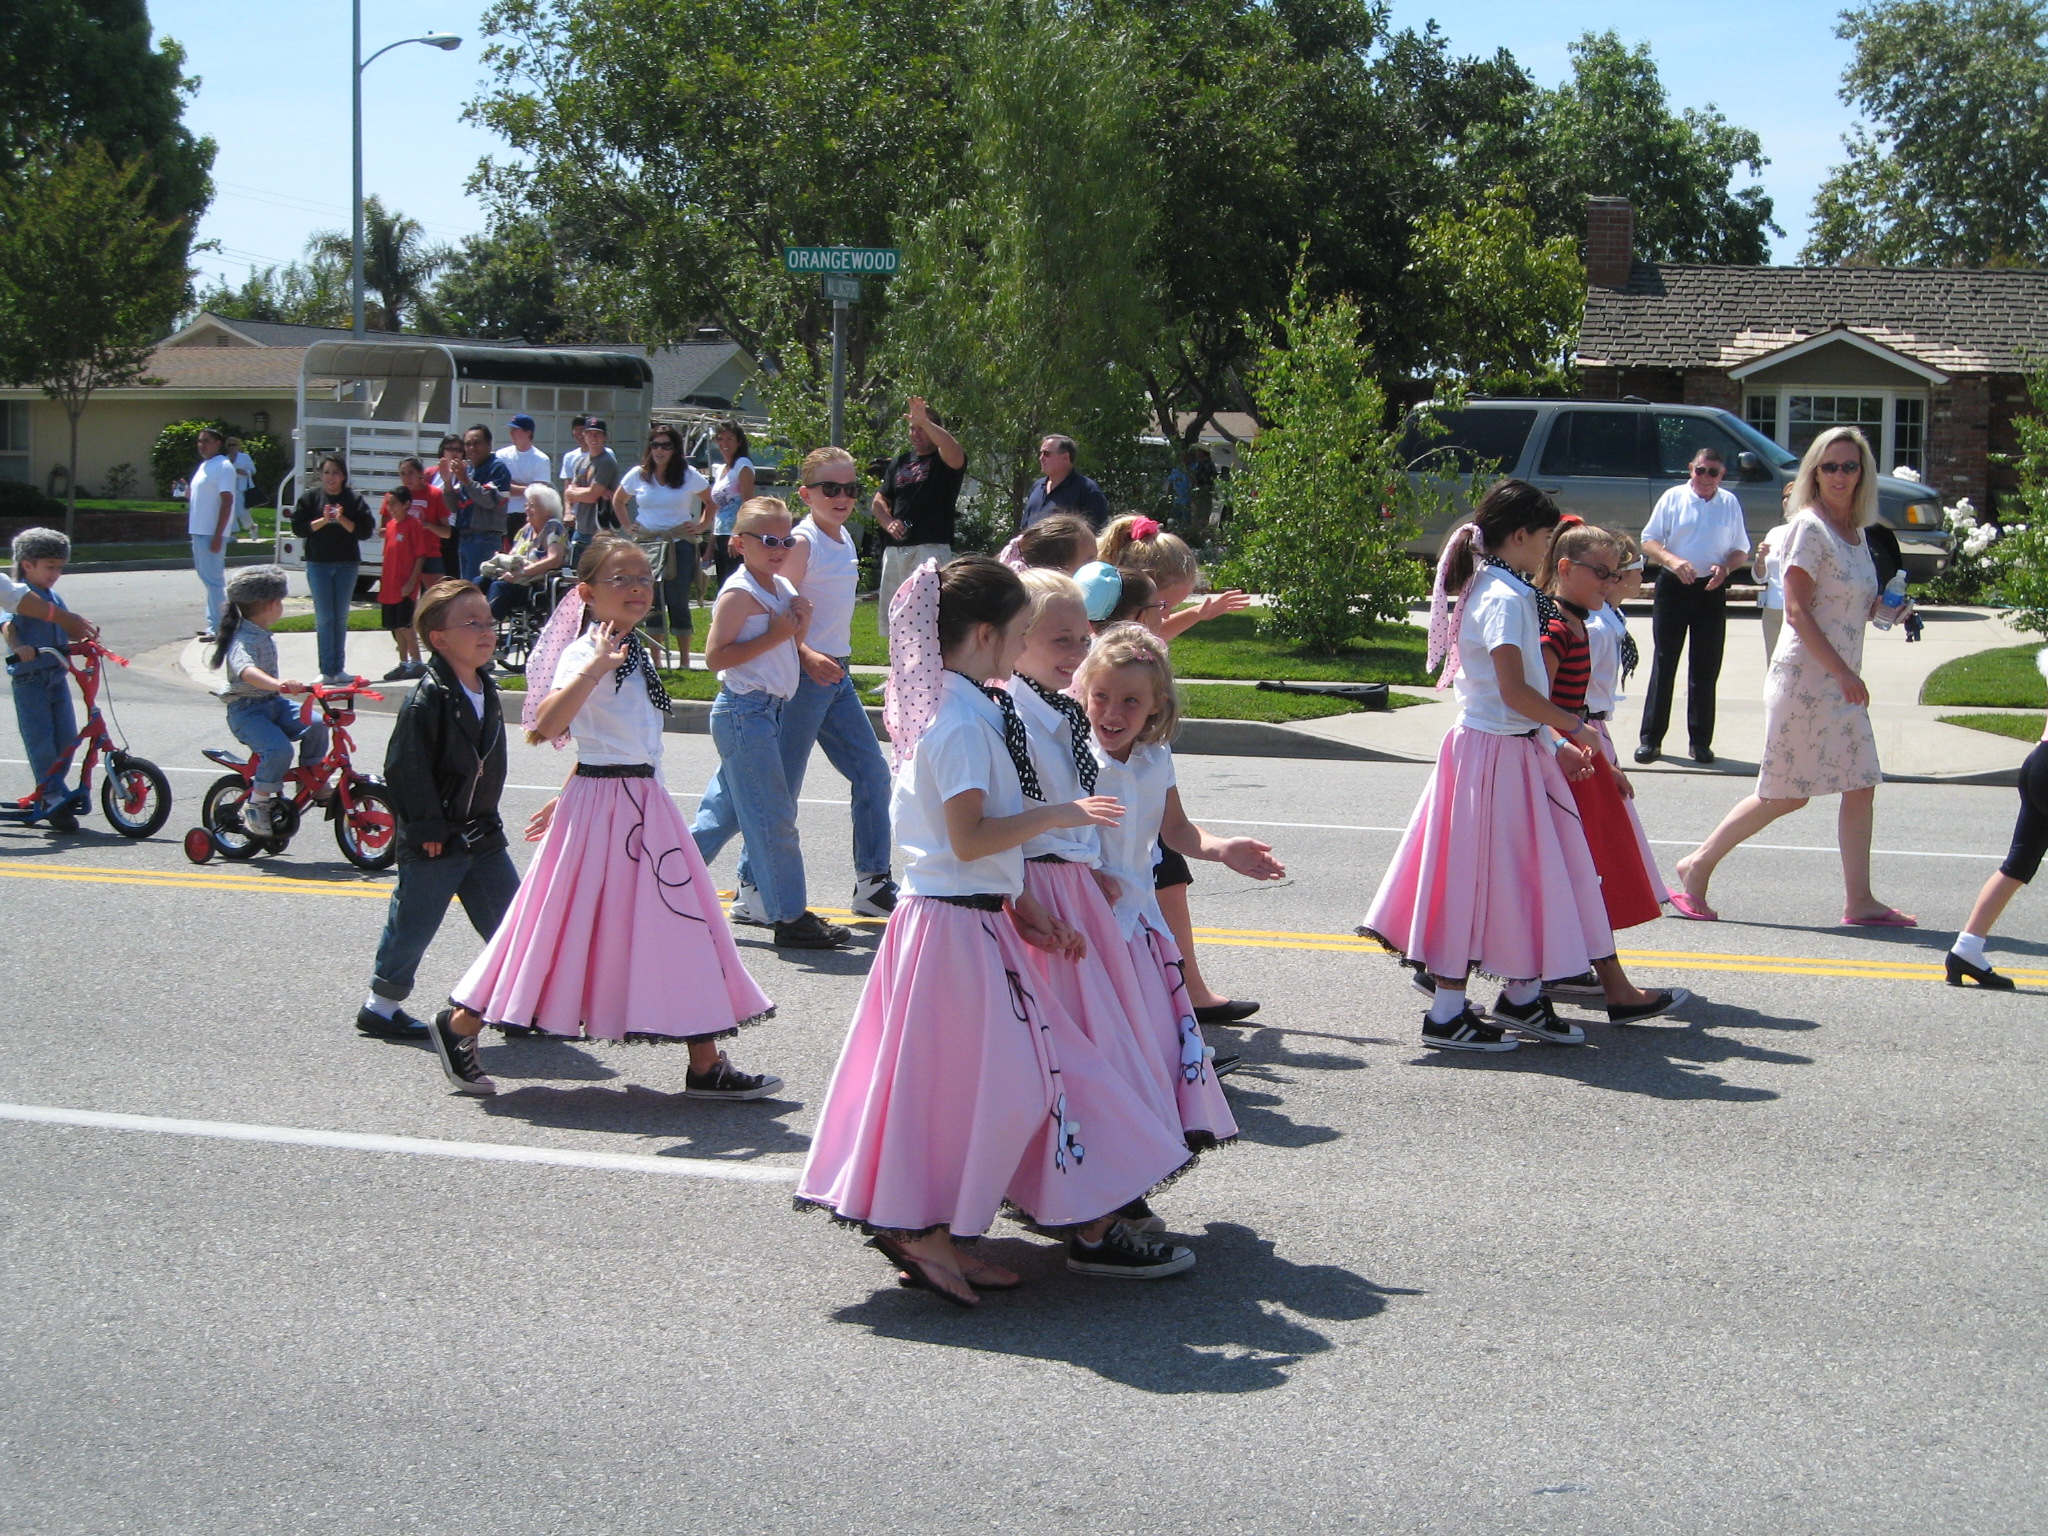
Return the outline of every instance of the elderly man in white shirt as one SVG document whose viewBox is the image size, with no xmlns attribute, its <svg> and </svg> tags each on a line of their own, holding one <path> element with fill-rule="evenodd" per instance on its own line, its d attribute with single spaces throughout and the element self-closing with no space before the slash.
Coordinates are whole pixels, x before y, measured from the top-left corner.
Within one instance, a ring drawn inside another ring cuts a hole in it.
<svg viewBox="0 0 2048 1536">
<path fill-rule="evenodd" d="M 1656 760 L 1669 724 L 1678 666 L 1689 640 L 1691 649 L 1688 673 L 1687 723 L 1692 760 L 1705 764 L 1714 762 L 1715 695 L 1725 644 L 1726 583 L 1733 568 L 1751 549 L 1741 502 L 1722 485 L 1726 470 L 1720 453 L 1704 447 L 1692 457 L 1687 484 L 1674 486 L 1660 497 L 1642 534 L 1642 548 L 1649 563 L 1660 568 L 1653 603 L 1653 661 L 1646 689 L 1637 763 Z"/>
</svg>

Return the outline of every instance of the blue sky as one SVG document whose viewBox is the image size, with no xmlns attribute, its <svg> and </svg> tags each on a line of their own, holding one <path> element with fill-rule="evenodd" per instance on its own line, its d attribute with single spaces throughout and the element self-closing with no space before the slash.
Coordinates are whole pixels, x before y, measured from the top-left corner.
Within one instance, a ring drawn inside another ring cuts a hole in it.
<svg viewBox="0 0 2048 1536">
<path fill-rule="evenodd" d="M 310 233 L 347 225 L 350 175 L 349 4 L 344 0 L 151 0 L 157 32 L 180 39 L 202 84 L 186 120 L 218 141 L 217 197 L 199 232 L 222 247 L 197 259 L 205 271 L 239 280 L 250 266 L 298 258 Z M 1717 105 L 1731 120 L 1759 131 L 1771 162 L 1761 178 L 1788 236 L 1776 242 L 1775 260 L 1792 261 L 1804 242 L 1812 193 L 1837 157 L 1851 116 L 1835 93 L 1849 50 L 1832 35 L 1840 5 L 1730 0 L 1714 5 L 1511 0 L 1395 0 L 1397 26 L 1436 19 L 1459 53 L 1487 53 L 1504 46 L 1543 84 L 1553 84 L 1568 72 L 1567 45 L 1584 30 L 1616 29 L 1627 42 L 1649 41 L 1676 107 Z M 482 228 L 482 211 L 462 190 L 479 159 L 499 146 L 492 136 L 461 121 L 461 108 L 483 85 L 478 30 L 483 0 L 363 0 L 365 53 L 399 38 L 441 29 L 466 38 L 458 53 L 403 46 L 377 61 L 365 74 L 365 186 L 448 241 Z"/>
</svg>

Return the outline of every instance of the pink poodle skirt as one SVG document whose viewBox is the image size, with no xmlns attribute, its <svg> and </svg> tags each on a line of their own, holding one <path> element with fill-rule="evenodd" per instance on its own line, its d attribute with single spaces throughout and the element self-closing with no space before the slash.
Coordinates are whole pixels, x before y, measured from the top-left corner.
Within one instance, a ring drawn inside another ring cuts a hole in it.
<svg viewBox="0 0 2048 1536">
<path fill-rule="evenodd" d="M 1459 726 L 1444 737 L 1437 765 L 1359 931 L 1445 978 L 1460 978 L 1473 968 L 1500 979 L 1560 979 L 1585 973 L 1591 961 L 1616 952 L 1599 881 L 1568 782 L 1538 738 L 1499 735 Z"/>
<path fill-rule="evenodd" d="M 1141 1101 L 1196 1149 L 1231 1140 L 1238 1132 L 1231 1110 L 1211 1069 L 1182 976 L 1179 952 L 1168 935 L 1154 935 L 1147 924 L 1127 942 L 1092 872 L 1084 865 L 1062 861 L 1033 861 L 1026 864 L 1026 890 L 1051 913 L 1079 931 L 1088 943 L 1088 957 L 1078 962 L 1027 947 L 1039 988 L 1064 1008 Z"/>
<path fill-rule="evenodd" d="M 450 996 L 491 1024 L 534 1027 L 549 1034 L 618 1041 L 705 1038 L 772 1016 L 773 1007 L 741 962 L 713 883 L 671 798 L 658 777 L 597 778 L 576 774 L 564 790 L 552 824 L 496 934 Z"/>
<path fill-rule="evenodd" d="M 1181 1167 L 1189 1157 L 1180 1135 L 1137 1097 L 1063 1008 L 1045 994 L 1008 913 L 973 909 L 933 898 L 906 896 L 891 915 L 824 1103 L 796 1200 L 873 1230 L 923 1232 L 944 1227 L 960 1238 L 985 1233 L 1006 1200 L 1042 1226 L 1061 1227 L 1093 1221 L 1142 1196 Z"/>
<path fill-rule="evenodd" d="M 1664 880 L 1640 818 L 1634 797 L 1624 800 L 1626 815 L 1652 890 L 1661 906 L 1669 900 L 1669 888 Z M 1610 764 L 1619 767 L 1620 759 L 1604 720 L 1590 721 L 1599 737 L 1604 754 Z"/>
</svg>

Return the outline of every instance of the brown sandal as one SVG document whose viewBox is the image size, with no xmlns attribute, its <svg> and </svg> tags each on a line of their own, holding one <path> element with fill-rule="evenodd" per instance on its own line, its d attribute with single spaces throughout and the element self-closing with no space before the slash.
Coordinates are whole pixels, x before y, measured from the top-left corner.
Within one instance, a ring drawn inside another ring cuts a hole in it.
<svg viewBox="0 0 2048 1536">
<path fill-rule="evenodd" d="M 869 1239 L 869 1244 L 899 1268 L 898 1283 L 907 1287 L 927 1290 L 960 1307 L 970 1309 L 981 1305 L 970 1284 L 965 1296 L 953 1290 L 933 1275 L 949 1276 L 969 1285 L 964 1277 L 931 1260 L 923 1259 L 913 1253 L 898 1240 L 877 1234 Z"/>
</svg>

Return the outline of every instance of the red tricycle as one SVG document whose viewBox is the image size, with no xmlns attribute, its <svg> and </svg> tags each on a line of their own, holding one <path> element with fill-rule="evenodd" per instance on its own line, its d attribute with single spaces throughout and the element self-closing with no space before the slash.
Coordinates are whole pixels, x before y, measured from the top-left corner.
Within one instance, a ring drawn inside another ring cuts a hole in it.
<svg viewBox="0 0 2048 1536">
<path fill-rule="evenodd" d="M 90 810 L 92 772 L 103 752 L 108 760 L 100 791 L 101 809 L 116 832 L 133 839 L 147 838 L 161 828 L 171 812 L 172 796 L 167 778 L 157 766 L 114 744 L 106 716 L 99 705 L 103 660 L 127 667 L 128 661 L 91 639 L 58 648 L 43 647 L 41 653 L 59 658 L 79 687 L 86 712 L 85 724 L 62 751 L 55 772 L 20 801 L 0 804 L 0 822 L 29 825 L 46 818 L 60 832 L 73 833 L 79 829 L 78 817 Z M 57 783 L 81 744 L 87 744 L 77 788 L 55 805 L 44 804 L 47 792 Z"/>
<path fill-rule="evenodd" d="M 307 686 L 300 717 L 309 723 L 317 706 L 330 730 L 329 749 L 317 763 L 291 768 L 271 805 L 272 827 L 268 835 L 253 834 L 243 823 L 242 810 L 252 791 L 257 763 L 253 753 L 244 755 L 220 749 L 205 749 L 204 756 L 232 770 L 208 787 L 202 805 L 202 825 L 189 830 L 184 839 L 185 854 L 195 863 L 204 863 L 215 854 L 235 862 L 284 851 L 311 805 L 332 821 L 339 850 L 358 869 L 375 872 L 391 867 L 396 857 L 396 823 L 381 780 L 355 771 L 352 761 L 353 741 L 346 728 L 355 718 L 355 698 L 382 699 L 359 675 L 346 684 Z"/>
</svg>

